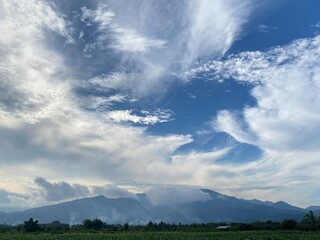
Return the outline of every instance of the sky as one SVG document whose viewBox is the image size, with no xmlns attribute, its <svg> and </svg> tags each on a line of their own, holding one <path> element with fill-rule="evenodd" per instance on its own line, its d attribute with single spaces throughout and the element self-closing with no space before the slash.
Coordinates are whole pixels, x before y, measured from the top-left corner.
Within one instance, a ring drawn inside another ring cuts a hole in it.
<svg viewBox="0 0 320 240">
<path fill-rule="evenodd" d="M 209 188 L 221 193 L 241 198 L 277 201 L 282 200 L 301 207 L 320 204 L 319 172 L 320 166 L 320 1 L 314 0 L 110 0 L 0 0 L 0 207 L 3 212 L 50 204 L 78 198 L 103 194 L 109 197 L 132 197 L 135 193 L 146 192 L 154 204 L 167 203 L 172 198 L 174 202 L 204 200 L 208 197 L 199 188 Z"/>
</svg>

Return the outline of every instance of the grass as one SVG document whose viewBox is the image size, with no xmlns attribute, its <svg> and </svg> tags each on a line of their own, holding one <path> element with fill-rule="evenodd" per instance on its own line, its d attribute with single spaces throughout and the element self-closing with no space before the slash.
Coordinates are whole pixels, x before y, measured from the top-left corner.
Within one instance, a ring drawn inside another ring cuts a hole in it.
<svg viewBox="0 0 320 240">
<path fill-rule="evenodd" d="M 186 232 L 139 232 L 117 233 L 66 233 L 60 234 L 40 233 L 32 234 L 10 233 L 0 233 L 0 240 L 73 240 L 208 240 L 212 239 L 221 240 L 316 240 L 320 239 L 320 232 L 316 232 L 274 231 L 252 231 L 250 232 Z"/>
</svg>

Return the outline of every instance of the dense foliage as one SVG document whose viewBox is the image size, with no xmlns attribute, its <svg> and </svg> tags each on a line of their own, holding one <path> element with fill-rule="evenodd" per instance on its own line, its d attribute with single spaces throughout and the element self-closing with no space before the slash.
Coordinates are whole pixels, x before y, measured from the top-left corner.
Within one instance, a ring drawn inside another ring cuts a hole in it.
<svg viewBox="0 0 320 240">
<path fill-rule="evenodd" d="M 35 220 L 34 222 L 33 218 L 28 219 L 30 220 L 24 222 L 23 228 L 25 232 L 35 232 L 40 231 L 40 227 L 38 223 L 38 220 Z"/>
<path fill-rule="evenodd" d="M 305 215 L 303 219 L 299 222 L 293 219 L 286 219 L 281 222 L 265 221 L 267 222 L 239 223 L 214 223 L 192 224 L 170 224 L 162 222 L 155 223 L 151 221 L 145 225 L 129 225 L 128 223 L 122 224 L 108 224 L 99 219 L 92 219 L 94 220 L 87 219 L 83 220 L 81 224 L 69 226 L 68 224 L 61 223 L 58 221 L 46 224 L 39 224 L 38 221 L 31 218 L 23 224 L 16 226 L 0 225 L 0 232 L 43 232 L 60 233 L 67 232 L 71 233 L 76 232 L 107 232 L 111 233 L 128 232 L 207 232 L 228 231 L 232 232 L 237 231 L 278 231 L 282 230 L 311 231 L 320 231 L 320 217 L 315 216 L 311 210 L 310 212 Z"/>
<path fill-rule="evenodd" d="M 279 231 L 254 231 L 232 232 L 228 232 L 128 232 L 106 233 L 97 232 L 95 233 L 83 233 L 79 232 L 75 233 L 53 234 L 48 233 L 32 234 L 18 234 L 20 233 L 12 234 L 7 233 L 5 234 L 0 234 L 0 240 L 44 240 L 42 239 L 50 240 L 106 240 L 104 239 L 113 240 L 207 240 L 211 239 L 222 240 L 319 240 L 319 232 Z"/>
</svg>

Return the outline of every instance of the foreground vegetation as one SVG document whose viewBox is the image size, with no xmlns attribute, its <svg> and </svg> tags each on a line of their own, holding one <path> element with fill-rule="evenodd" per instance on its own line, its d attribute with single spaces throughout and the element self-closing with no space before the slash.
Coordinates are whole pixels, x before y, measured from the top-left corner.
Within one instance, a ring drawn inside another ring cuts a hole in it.
<svg viewBox="0 0 320 240">
<path fill-rule="evenodd" d="M 79 232 L 75 233 L 70 232 L 61 234 L 39 233 L 27 233 L 23 234 L 19 233 L 4 233 L 0 234 L 0 239 L 3 240 L 65 240 L 207 240 L 211 239 L 224 240 L 286 240 L 316 240 L 320 239 L 320 232 L 281 231 L 250 231 L 236 232 L 229 231 L 225 232 L 129 232 L 107 233 L 100 232 L 92 233 L 83 233 Z"/>
<path fill-rule="evenodd" d="M 36 240 L 40 239 L 53 240 L 90 240 L 96 239 L 125 240 L 123 239 L 134 240 L 189 240 L 207 240 L 212 239 L 251 240 L 307 240 L 320 239 L 320 217 L 315 216 L 311 210 L 299 223 L 293 219 L 286 219 L 281 222 L 265 221 L 267 222 L 239 223 L 217 223 L 195 224 L 168 224 L 163 222 L 157 223 L 150 222 L 145 225 L 113 224 L 108 224 L 98 219 L 86 219 L 80 224 L 71 226 L 57 221 L 46 224 L 40 224 L 38 221 L 31 218 L 19 226 L 0 225 L 0 240 Z"/>
</svg>

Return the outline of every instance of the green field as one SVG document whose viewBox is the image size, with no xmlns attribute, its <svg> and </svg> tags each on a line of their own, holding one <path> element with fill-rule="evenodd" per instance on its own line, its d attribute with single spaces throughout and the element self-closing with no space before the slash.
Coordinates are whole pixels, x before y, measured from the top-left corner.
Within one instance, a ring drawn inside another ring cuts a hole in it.
<svg viewBox="0 0 320 240">
<path fill-rule="evenodd" d="M 75 233 L 53 234 L 48 233 L 30 234 L 6 233 L 0 234 L 0 239 L 3 240 L 41 240 L 100 240 L 106 239 L 115 240 L 126 240 L 124 239 L 133 240 L 207 240 L 211 239 L 224 240 L 316 240 L 320 240 L 320 232 L 294 232 L 272 231 L 262 231 L 260 232 L 252 231 L 250 232 L 210 232 L 206 233 L 200 232 L 139 232 L 117 233 Z"/>
</svg>

